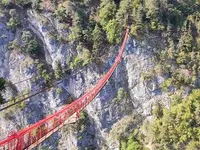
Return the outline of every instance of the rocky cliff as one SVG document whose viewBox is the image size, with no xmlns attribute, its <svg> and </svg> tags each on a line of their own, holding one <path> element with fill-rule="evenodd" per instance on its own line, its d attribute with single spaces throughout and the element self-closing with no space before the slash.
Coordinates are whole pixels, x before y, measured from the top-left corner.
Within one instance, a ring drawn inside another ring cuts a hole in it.
<svg viewBox="0 0 200 150">
<path fill-rule="evenodd" d="M 40 149 L 46 148 L 51 149 L 64 149 L 68 150 L 77 149 L 120 149 L 119 136 L 128 131 L 132 131 L 140 125 L 145 120 L 150 120 L 152 115 L 152 108 L 155 102 L 162 100 L 164 105 L 168 106 L 170 101 L 168 96 L 160 91 L 160 84 L 165 80 L 161 77 L 156 76 L 150 80 L 145 80 L 144 75 L 151 70 L 154 66 L 152 48 L 147 41 L 137 41 L 130 36 L 123 56 L 123 59 L 110 80 L 100 93 L 85 109 L 80 119 L 77 123 L 63 127 L 58 133 L 56 133 L 38 147 Z M 100 63 L 91 63 L 81 68 L 72 70 L 72 73 L 60 84 L 56 87 L 30 98 L 21 106 L 14 107 L 8 110 L 1 112 L 0 123 L 0 136 L 2 140 L 11 133 L 32 124 L 50 114 L 63 107 L 68 101 L 70 96 L 77 98 L 91 88 L 111 66 L 118 51 L 120 44 L 113 47 L 109 47 L 109 56 L 103 56 Z M 58 41 L 51 37 L 55 34 L 63 38 L 67 37 L 70 31 L 62 29 L 60 23 L 48 12 L 40 14 L 32 10 L 28 10 L 25 17 L 26 27 L 25 29 L 31 31 L 40 43 L 45 58 L 37 58 L 44 62 L 49 68 L 56 69 L 56 62 L 60 60 L 62 67 L 69 66 L 69 60 L 78 52 L 74 43 Z M 35 58 L 29 56 L 16 50 L 10 50 L 8 45 L 12 41 L 19 38 L 23 29 L 14 32 L 7 27 L 5 16 L 1 16 L 0 21 L 0 76 L 14 83 L 37 75 L 37 67 L 35 62 Z M 26 80 L 28 81 L 17 84 L 16 89 L 17 93 L 11 93 L 8 88 L 5 95 L 7 100 L 25 91 L 34 91 L 42 86 L 43 81 L 39 80 Z M 57 88 L 61 89 L 61 92 L 58 92 Z"/>
</svg>

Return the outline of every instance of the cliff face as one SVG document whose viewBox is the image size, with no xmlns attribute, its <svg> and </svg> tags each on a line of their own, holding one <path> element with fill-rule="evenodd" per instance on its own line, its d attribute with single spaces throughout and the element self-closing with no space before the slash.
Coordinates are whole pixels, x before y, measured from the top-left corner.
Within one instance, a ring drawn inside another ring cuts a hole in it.
<svg viewBox="0 0 200 150">
<path fill-rule="evenodd" d="M 122 61 L 109 81 L 100 93 L 85 109 L 80 121 L 72 125 L 67 125 L 44 142 L 38 147 L 47 147 L 50 149 L 86 149 L 86 147 L 92 149 L 119 149 L 119 143 L 118 139 L 120 135 L 124 133 L 128 127 L 135 128 L 145 120 L 151 119 L 153 103 L 162 100 L 165 105 L 168 105 L 169 99 L 167 95 L 163 94 L 159 88 L 160 83 L 165 79 L 156 76 L 151 80 L 143 80 L 144 73 L 148 72 L 154 67 L 153 56 L 150 49 L 152 49 L 147 41 L 139 42 L 130 37 L 126 46 Z M 101 65 L 95 63 L 91 63 L 83 68 L 73 70 L 70 76 L 64 79 L 62 83 L 58 86 L 62 91 L 57 93 L 57 87 L 37 95 L 25 102 L 25 106 L 19 108 L 15 108 L 1 113 L 0 122 L 0 136 L 2 140 L 5 137 L 12 131 L 18 130 L 36 122 L 59 109 L 65 104 L 71 95 L 77 98 L 91 88 L 112 65 L 118 51 L 119 46 L 110 47 L 109 52 L 109 56 L 102 60 Z M 77 51 L 75 47 L 74 43 L 64 42 L 60 42 L 52 38 L 52 34 L 56 34 L 64 38 L 67 36 L 70 31 L 60 29 L 60 23 L 54 19 L 50 13 L 40 14 L 32 10 L 28 10 L 26 20 L 28 25 L 26 28 L 32 32 L 38 39 L 41 43 L 45 57 L 44 62 L 51 68 L 55 69 L 58 60 L 64 68 Z M 8 47 L 9 42 L 20 37 L 20 31 L 14 32 L 7 28 L 4 17 L 1 18 L 0 25 L 0 75 L 14 83 L 21 80 L 35 76 L 37 71 L 34 61 L 34 59 L 18 51 L 14 50 L 10 51 Z M 27 90 L 31 91 L 40 88 L 42 80 L 37 82 L 30 80 L 18 84 L 16 87 L 19 94 Z M 9 99 L 10 94 L 4 95 Z"/>
</svg>

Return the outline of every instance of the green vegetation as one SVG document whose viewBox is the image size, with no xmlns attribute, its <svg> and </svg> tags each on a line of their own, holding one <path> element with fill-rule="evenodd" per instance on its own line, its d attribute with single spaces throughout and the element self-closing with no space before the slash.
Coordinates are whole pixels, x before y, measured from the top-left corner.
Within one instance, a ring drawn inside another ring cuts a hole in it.
<svg viewBox="0 0 200 150">
<path fill-rule="evenodd" d="M 19 24 L 19 20 L 15 18 L 10 18 L 7 24 L 8 27 L 12 29 L 15 29 Z"/>
<path fill-rule="evenodd" d="M 5 100 L 1 94 L 0 95 L 0 104 L 3 104 Z"/>
<path fill-rule="evenodd" d="M 121 100 L 122 99 L 126 98 L 127 96 L 127 92 L 125 92 L 123 88 L 119 88 L 118 91 L 117 95 L 117 99 Z"/>
<path fill-rule="evenodd" d="M 62 69 L 61 63 L 58 61 L 56 63 L 55 78 L 57 79 L 61 79 L 63 74 Z"/>
<path fill-rule="evenodd" d="M 21 45 L 19 44 L 20 42 L 16 39 L 9 43 L 9 49 L 19 50 L 31 56 L 35 56 L 39 54 L 40 50 L 39 44 L 38 43 L 36 39 L 36 37 L 34 37 L 30 31 L 24 31 L 22 32 L 21 41 L 22 41 Z"/>
<path fill-rule="evenodd" d="M 105 41 L 104 38 L 104 34 L 102 30 L 99 26 L 100 25 L 96 24 L 94 30 L 92 32 L 93 46 L 93 51 L 97 56 L 99 52 L 99 50 L 103 48 L 103 45 Z"/>
<path fill-rule="evenodd" d="M 56 88 L 56 92 L 59 96 L 63 91 L 63 89 L 61 88 Z"/>
<path fill-rule="evenodd" d="M 70 35 L 68 40 L 73 41 L 77 41 L 82 42 L 85 47 L 91 51 L 94 47 L 94 51 L 100 48 L 96 43 L 96 39 L 99 39 L 99 35 L 103 35 L 104 39 L 107 37 L 108 42 L 112 44 L 118 43 L 120 42 L 119 37 L 124 31 L 128 23 L 131 25 L 131 34 L 137 36 L 137 37 L 142 36 L 150 32 L 162 32 L 168 30 L 180 31 L 184 29 L 183 26 L 187 17 L 198 12 L 200 3 L 198 0 L 184 1 L 172 1 L 150 0 L 122 0 L 118 3 L 113 0 L 97 0 L 95 5 L 94 3 L 93 6 L 91 1 L 81 0 L 70 0 L 68 1 L 64 0 L 59 2 L 55 1 L 51 1 L 52 10 L 54 15 L 61 23 L 65 23 L 71 31 L 71 35 Z M 30 7 L 40 11 L 46 7 L 44 2 L 39 0 L 18 0 L 14 1 L 8 0 L 2 0 L 2 4 L 5 6 L 11 3 L 25 8 Z M 16 24 L 15 19 L 11 19 L 9 22 L 10 26 L 15 26 Z M 105 34 L 93 34 L 94 29 L 99 30 Z M 98 24 L 99 29 L 97 29 L 96 24 Z"/>
<path fill-rule="evenodd" d="M 119 24 L 115 19 L 111 20 L 110 20 L 106 26 L 105 28 L 107 35 L 108 42 L 112 43 L 110 44 L 119 43 L 120 41 L 120 33 L 119 35 L 120 31 Z"/>
<path fill-rule="evenodd" d="M 143 75 L 143 79 L 150 81 L 153 76 L 161 75 L 167 79 L 161 84 L 162 92 L 170 92 L 173 98 L 170 109 L 167 109 L 159 103 L 156 103 L 153 113 L 155 119 L 150 125 L 149 132 L 152 132 L 153 140 L 156 149 L 199 149 L 200 125 L 199 119 L 200 113 L 199 99 L 200 99 L 199 89 L 200 85 L 200 55 L 199 51 L 200 47 L 200 0 L 120 0 L 119 2 L 112 0 L 96 0 L 95 4 L 90 0 L 64 0 L 58 1 L 52 0 L 50 11 L 59 22 L 62 29 L 70 32 L 69 36 L 65 39 L 53 33 L 49 35 L 52 40 L 75 43 L 77 52 L 70 61 L 70 69 L 74 69 L 79 67 L 83 67 L 102 54 L 106 54 L 106 48 L 111 45 L 119 44 L 121 38 L 124 34 L 125 29 L 130 23 L 130 34 L 139 40 L 148 38 L 152 35 L 158 37 L 159 42 L 153 42 L 154 46 L 160 43 L 166 46 L 161 49 L 154 51 L 156 56 L 155 61 L 156 66 L 152 71 Z M 35 55 L 39 53 L 39 45 L 36 38 L 32 35 L 30 31 L 23 31 L 22 36 L 22 43 L 19 39 L 11 42 L 9 48 L 14 49 L 18 49 L 29 55 Z M 2 0 L 1 3 L 5 10 L 9 10 L 10 4 L 17 5 L 26 9 L 31 7 L 38 11 L 46 10 L 47 5 L 44 1 L 36 0 Z M 134 133 L 130 132 L 131 134 L 120 141 L 121 149 L 133 150 L 134 149 L 143 149 L 144 142 L 140 139 Z M 20 27 L 19 17 L 13 8 L 9 12 L 8 27 L 14 30 Z M 37 66 L 38 72 L 48 85 L 50 84 L 52 77 L 48 72 L 44 64 L 38 62 Z M 55 79 L 61 79 L 63 72 L 60 62 L 56 63 Z M 118 101 L 127 97 L 127 93 L 121 88 L 119 88 L 116 100 Z M 177 89 L 174 91 L 183 91 L 175 96 L 171 89 Z M 183 92 L 188 87 L 188 96 Z M 48 23 L 48 20 L 43 20 L 44 24 Z M 0 96 L 0 103 L 2 103 L 2 96 Z"/>
<path fill-rule="evenodd" d="M 123 88 L 119 88 L 117 93 L 117 97 L 112 100 L 115 102 L 117 102 L 124 101 L 122 100 L 127 98 L 127 93 Z"/>
<path fill-rule="evenodd" d="M 100 20 L 101 20 L 100 22 L 103 27 L 106 27 L 110 20 L 114 19 L 116 11 L 116 5 L 113 0 L 109 1 L 110 0 L 103 0 L 105 1 L 101 1 L 99 13 Z"/>
<path fill-rule="evenodd" d="M 92 58 L 91 59 L 91 54 L 89 50 L 84 48 L 80 45 L 79 46 L 78 44 L 77 49 L 79 53 L 79 54 L 75 56 L 72 60 L 70 64 L 70 69 L 74 69 L 78 67 L 82 66 L 82 67 L 86 65 L 90 62 L 91 62 Z"/>
<path fill-rule="evenodd" d="M 85 111 L 81 111 L 79 115 L 80 115 L 79 118 L 77 125 L 77 127 L 78 131 L 83 133 L 86 129 L 87 128 L 86 123 L 89 119 L 88 117 L 89 117 L 87 113 Z M 83 136 L 81 135 L 77 138 L 79 138 L 79 140 L 83 138 Z"/>
<path fill-rule="evenodd" d="M 9 28 L 14 30 L 18 25 L 19 27 L 20 22 L 19 19 L 19 15 L 18 17 L 17 13 L 15 9 L 11 9 L 9 12 L 9 14 L 11 17 L 7 23 L 7 25 Z"/>
<path fill-rule="evenodd" d="M 21 39 L 22 37 L 23 46 L 22 44 L 21 50 L 26 53 L 33 55 L 34 55 L 38 54 L 39 50 L 39 46 L 36 39 L 31 33 L 30 31 L 23 31 L 22 35 Z"/>
<path fill-rule="evenodd" d="M 44 63 L 40 63 L 39 61 L 34 62 L 36 63 L 37 69 L 37 74 L 41 76 L 45 81 L 46 84 L 49 85 L 52 83 L 52 77 L 50 73 L 48 73 L 47 69 L 45 67 Z"/>
<path fill-rule="evenodd" d="M 7 5 L 13 1 L 11 0 L 3 0 L 0 2 L 4 5 Z"/>
<path fill-rule="evenodd" d="M 5 6 L 6 6 L 12 3 L 18 5 L 23 6 L 27 5 L 31 5 L 32 1 L 35 2 L 33 1 L 38 1 L 36 0 L 14 0 L 16 1 L 10 0 L 2 0 L 1 3 Z"/>
<path fill-rule="evenodd" d="M 141 133 L 139 131 L 137 127 L 141 122 L 142 118 L 142 116 L 129 115 L 124 117 L 115 124 L 112 128 L 110 132 L 110 133 L 109 137 L 110 135 L 114 140 L 118 140 L 120 144 L 120 150 L 149 150 L 145 148 L 142 143 L 143 137 Z"/>
<path fill-rule="evenodd" d="M 0 77 L 0 91 L 4 90 L 5 88 L 6 80 L 4 78 Z M 0 104 L 3 104 L 5 100 L 0 92 Z"/>
<path fill-rule="evenodd" d="M 0 77 L 0 90 L 6 89 L 5 88 L 6 80 L 4 78 Z"/>
<path fill-rule="evenodd" d="M 200 125 L 199 127 L 200 121 L 200 90 L 194 90 L 189 96 L 178 104 L 171 106 L 171 108 L 170 109 L 162 108 L 158 105 L 154 111 L 154 115 L 157 117 L 153 123 L 152 128 L 154 138 L 156 145 L 156 149 L 185 149 L 190 150 L 191 147 L 194 147 L 191 149 L 199 149 L 200 145 Z"/>
<path fill-rule="evenodd" d="M 8 48 L 11 50 L 16 50 L 20 49 L 20 47 L 17 40 L 16 39 L 10 42 L 9 43 Z"/>
<path fill-rule="evenodd" d="M 130 134 L 128 138 L 129 139 L 125 139 L 121 140 L 120 145 L 120 150 L 144 150 L 143 146 L 142 145 L 137 139 L 134 134 Z"/>
</svg>

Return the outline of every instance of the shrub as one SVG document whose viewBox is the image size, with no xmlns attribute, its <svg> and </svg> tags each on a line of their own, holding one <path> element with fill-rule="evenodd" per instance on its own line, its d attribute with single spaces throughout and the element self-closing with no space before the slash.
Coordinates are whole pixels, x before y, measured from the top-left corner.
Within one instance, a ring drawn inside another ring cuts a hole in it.
<svg viewBox="0 0 200 150">
<path fill-rule="evenodd" d="M 139 25 L 132 25 L 130 29 L 130 34 L 135 36 L 139 36 L 139 35 L 143 34 L 143 30 L 142 32 L 143 28 L 142 25 L 138 24 Z"/>
<path fill-rule="evenodd" d="M 123 99 L 127 97 L 127 93 L 125 92 L 123 88 L 119 88 L 118 91 L 117 95 L 117 99 L 121 100 L 122 99 Z"/>
<path fill-rule="evenodd" d="M 25 52 L 29 54 L 38 54 L 39 50 L 39 48 L 36 38 L 33 39 L 28 42 L 30 43 L 27 43 Z"/>
<path fill-rule="evenodd" d="M 47 72 L 46 68 L 45 70 L 45 65 L 42 63 L 36 62 L 37 68 L 37 74 L 38 74 L 43 78 L 44 78 L 46 84 L 49 85 L 53 82 L 52 81 L 51 74 Z"/>
<path fill-rule="evenodd" d="M 86 49 L 83 49 L 83 51 L 81 55 L 82 55 L 82 58 L 83 62 L 82 66 L 85 66 L 91 62 L 91 60 L 92 60 L 90 51 Z"/>
<path fill-rule="evenodd" d="M 0 91 L 4 89 L 5 89 L 6 80 L 4 78 L 0 77 Z"/>
<path fill-rule="evenodd" d="M 16 18 L 10 18 L 7 24 L 8 27 L 12 29 L 15 29 L 19 24 L 19 20 Z"/>
<path fill-rule="evenodd" d="M 59 5 L 55 11 L 54 14 L 57 19 L 61 21 L 63 21 L 63 20 L 66 16 L 66 9 L 61 5 Z"/>
<path fill-rule="evenodd" d="M 21 50 L 22 48 L 22 51 L 28 54 L 35 55 L 39 53 L 39 47 L 38 43 L 36 39 L 31 33 L 30 31 L 23 31 L 22 36 L 22 40 L 23 44 Z"/>
<path fill-rule="evenodd" d="M 74 57 L 70 64 L 70 68 L 72 69 L 82 66 L 82 67 L 86 65 L 91 62 L 92 59 L 91 54 L 89 50 L 83 47 L 79 44 L 77 47 L 77 51 L 80 53 L 78 55 Z"/>
<path fill-rule="evenodd" d="M 5 88 L 6 80 L 4 78 L 0 77 L 0 91 L 4 90 Z M 1 94 L 0 95 L 0 104 L 3 104 L 5 100 Z"/>
<path fill-rule="evenodd" d="M 161 104 L 157 102 L 155 105 L 155 108 L 153 110 L 153 115 L 157 118 L 161 118 L 163 114 L 163 108 Z"/>
<path fill-rule="evenodd" d="M 199 150 L 200 148 L 200 141 L 192 141 L 187 145 L 186 150 Z"/>
<path fill-rule="evenodd" d="M 162 86 L 162 90 L 166 92 L 168 88 L 172 85 L 172 81 L 174 81 L 170 78 L 168 79 L 163 83 L 162 82 L 161 88 Z"/>
<path fill-rule="evenodd" d="M 70 64 L 70 68 L 73 69 L 79 66 L 80 66 L 80 64 L 84 61 L 79 57 L 81 56 L 77 55 Z"/>
<path fill-rule="evenodd" d="M 60 61 L 58 61 L 56 62 L 56 66 L 55 75 L 56 79 L 61 79 L 62 75 L 63 75 L 62 71 L 62 67 Z"/>
<path fill-rule="evenodd" d="M 11 0 L 2 0 L 1 3 L 5 6 L 11 3 L 13 1 Z"/>
<path fill-rule="evenodd" d="M 59 96 L 63 91 L 63 89 L 61 88 L 56 88 L 56 92 Z"/>
<path fill-rule="evenodd" d="M 120 149 L 123 150 L 143 150 L 144 149 L 142 145 L 136 138 L 134 134 L 130 134 L 128 138 L 128 139 L 121 140 L 120 143 Z"/>
<path fill-rule="evenodd" d="M 52 81 L 50 75 L 46 72 L 48 71 L 44 70 L 42 72 L 42 76 L 45 80 L 45 83 L 48 85 L 50 85 Z"/>
<path fill-rule="evenodd" d="M 1 94 L 0 95 L 0 104 L 3 104 L 5 100 Z"/>
</svg>

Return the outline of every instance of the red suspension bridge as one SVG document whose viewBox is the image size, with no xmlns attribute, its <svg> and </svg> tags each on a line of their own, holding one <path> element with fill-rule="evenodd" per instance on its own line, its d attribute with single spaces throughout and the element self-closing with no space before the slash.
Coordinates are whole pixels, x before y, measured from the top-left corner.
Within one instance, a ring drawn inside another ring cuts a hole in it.
<svg viewBox="0 0 200 150">
<path fill-rule="evenodd" d="M 0 142 L 0 150 L 14 150 L 31 149 L 38 145 L 39 144 L 54 133 L 63 126 L 67 123 L 69 123 L 70 118 L 75 115 L 79 118 L 79 112 L 85 108 L 98 94 L 105 85 L 112 75 L 119 63 L 120 63 L 124 49 L 126 43 L 128 38 L 129 28 L 128 29 L 127 27 L 125 36 L 118 54 L 116 58 L 114 63 L 107 73 L 104 76 L 104 77 L 99 80 L 98 83 L 85 94 L 70 104 L 53 114 L 34 124 L 15 133 L 8 137 L 4 140 Z"/>
</svg>

